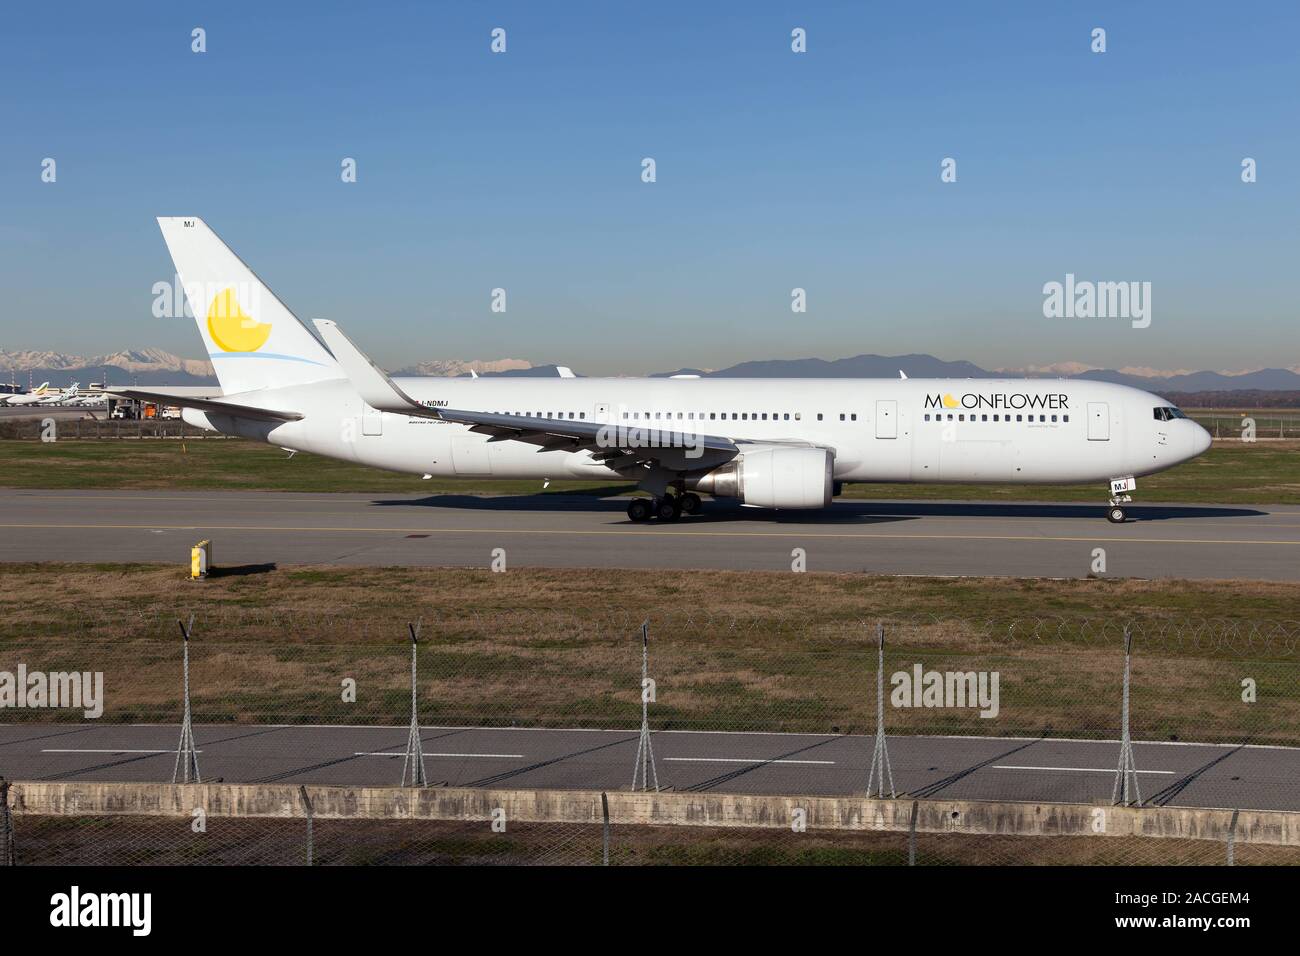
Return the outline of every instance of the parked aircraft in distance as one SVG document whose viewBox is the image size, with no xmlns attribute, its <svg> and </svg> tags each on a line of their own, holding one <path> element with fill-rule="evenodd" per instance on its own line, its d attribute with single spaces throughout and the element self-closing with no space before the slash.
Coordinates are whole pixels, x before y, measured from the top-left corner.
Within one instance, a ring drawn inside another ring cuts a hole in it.
<svg viewBox="0 0 1300 956">
<path fill-rule="evenodd" d="M 0 404 L 7 405 L 26 405 L 34 403 L 50 394 L 50 383 L 47 381 L 31 391 L 25 393 L 7 394 L 0 397 Z"/>
<path fill-rule="evenodd" d="M 70 401 L 77 393 L 81 384 L 74 382 L 67 388 L 56 391 L 50 389 L 48 381 L 32 392 L 20 395 L 10 396 L 5 403 L 10 406 L 40 406 L 61 404 Z"/>
<path fill-rule="evenodd" d="M 1096 482 L 1109 490 L 1108 520 L 1121 523 L 1137 478 L 1170 468 L 1209 449 L 1210 434 L 1161 397 L 1128 386 L 1083 380 L 622 378 L 392 378 L 372 363 L 332 321 L 316 320 L 313 335 L 200 218 L 158 219 L 221 387 L 217 389 L 112 388 L 114 394 L 183 406 L 186 422 L 214 431 L 424 477 L 626 479 L 651 494 L 628 504 L 630 519 L 671 521 L 701 510 L 700 492 L 770 509 L 826 508 L 844 482 L 891 482 L 1033 484 Z"/>
</svg>

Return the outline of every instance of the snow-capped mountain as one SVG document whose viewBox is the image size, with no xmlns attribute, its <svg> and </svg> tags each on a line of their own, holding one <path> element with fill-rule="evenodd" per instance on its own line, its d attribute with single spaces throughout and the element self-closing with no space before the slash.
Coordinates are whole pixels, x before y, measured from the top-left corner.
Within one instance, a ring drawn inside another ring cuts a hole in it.
<svg viewBox="0 0 1300 956">
<path fill-rule="evenodd" d="M 125 350 L 103 355 L 89 357 L 58 352 L 29 350 L 11 351 L 0 349 L 0 369 L 21 372 L 32 370 L 60 371 L 114 367 L 130 373 L 151 372 L 179 372 L 198 377 L 212 376 L 212 367 L 206 360 L 184 359 L 160 349 L 147 348 L 135 350 Z"/>
</svg>

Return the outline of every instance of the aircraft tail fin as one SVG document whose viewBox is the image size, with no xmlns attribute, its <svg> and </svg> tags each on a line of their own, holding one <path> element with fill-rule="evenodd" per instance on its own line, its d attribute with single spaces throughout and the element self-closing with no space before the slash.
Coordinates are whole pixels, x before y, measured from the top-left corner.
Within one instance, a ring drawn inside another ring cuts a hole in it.
<svg viewBox="0 0 1300 956">
<path fill-rule="evenodd" d="M 158 217 L 158 222 L 222 390 L 236 392 L 303 384 L 344 377 L 329 351 L 234 252 L 200 219 L 193 217 Z"/>
</svg>

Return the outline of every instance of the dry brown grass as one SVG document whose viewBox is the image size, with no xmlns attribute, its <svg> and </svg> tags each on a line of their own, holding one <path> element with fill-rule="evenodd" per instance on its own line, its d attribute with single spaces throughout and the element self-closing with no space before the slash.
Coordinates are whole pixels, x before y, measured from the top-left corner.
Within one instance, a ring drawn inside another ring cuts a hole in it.
<svg viewBox="0 0 1300 956">
<path fill-rule="evenodd" d="M 1139 634 L 1134 669 L 1134 731 L 1142 738 L 1294 743 L 1300 738 L 1300 661 L 1296 656 L 1297 626 L 1276 620 L 1293 608 L 1293 588 L 1284 585 L 1216 583 L 1186 587 L 1139 581 L 956 580 L 775 573 L 523 570 L 285 568 L 259 574 L 188 583 L 177 569 L 148 566 L 0 565 L 0 670 L 21 659 L 32 669 L 102 670 L 111 691 L 109 720 L 171 720 L 177 712 L 178 617 L 195 614 L 193 685 L 196 720 L 400 724 L 409 706 L 407 620 L 423 618 L 421 710 L 430 723 L 627 727 L 639 717 L 639 625 L 650 617 L 657 727 L 848 732 L 869 731 L 874 717 L 874 620 L 888 618 L 887 673 L 921 662 L 929 670 L 997 670 L 1001 680 L 1001 714 L 991 721 L 959 709 L 898 709 L 889 720 L 896 732 L 1114 737 L 1117 729 L 1122 618 L 1133 621 Z M 344 677 L 358 681 L 359 699 L 345 704 L 338 691 Z M 1242 679 L 1258 682 L 1259 704 L 1241 701 Z"/>
<path fill-rule="evenodd" d="M 401 641 L 406 621 L 422 616 L 430 629 L 452 633 L 490 633 L 493 616 L 525 614 L 540 625 L 666 617 L 738 622 L 739 627 L 769 630 L 778 622 L 805 629 L 890 619 L 1029 620 L 1044 618 L 1128 620 L 1151 623 L 1197 619 L 1286 620 L 1300 619 L 1300 588 L 1286 583 L 877 577 L 860 574 L 590 569 L 522 569 L 499 575 L 479 569 L 291 567 L 190 583 L 175 565 L 0 564 L 0 636 L 70 635 L 82 621 L 95 630 L 78 636 L 116 639 L 127 623 L 136 637 L 155 626 L 172 636 L 176 617 L 194 612 L 200 621 L 222 621 L 222 640 L 332 641 Z M 297 617 L 304 626 L 287 629 L 281 625 Z"/>
</svg>

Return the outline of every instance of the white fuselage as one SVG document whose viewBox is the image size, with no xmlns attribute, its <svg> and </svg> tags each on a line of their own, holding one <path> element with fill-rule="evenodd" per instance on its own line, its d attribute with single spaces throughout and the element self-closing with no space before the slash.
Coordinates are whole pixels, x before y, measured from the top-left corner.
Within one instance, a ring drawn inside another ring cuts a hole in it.
<svg viewBox="0 0 1300 956">
<path fill-rule="evenodd" d="M 1153 411 L 1170 403 L 1133 387 L 1084 380 L 882 379 L 578 378 L 485 377 L 476 379 L 402 378 L 394 381 L 417 402 L 432 407 L 635 426 L 727 437 L 739 443 L 809 444 L 834 451 L 834 480 L 866 482 L 1042 483 L 1100 482 L 1161 471 L 1202 453 L 1211 443 L 1205 430 L 1188 419 L 1160 420 Z M 287 447 L 413 474 L 489 478 L 609 479 L 615 475 L 589 451 L 545 450 L 520 441 L 491 441 L 465 426 L 427 418 L 374 412 L 343 379 L 265 391 L 264 406 L 305 410 L 303 420 L 274 425 L 185 410 L 187 421 Z"/>
</svg>

